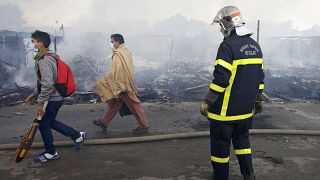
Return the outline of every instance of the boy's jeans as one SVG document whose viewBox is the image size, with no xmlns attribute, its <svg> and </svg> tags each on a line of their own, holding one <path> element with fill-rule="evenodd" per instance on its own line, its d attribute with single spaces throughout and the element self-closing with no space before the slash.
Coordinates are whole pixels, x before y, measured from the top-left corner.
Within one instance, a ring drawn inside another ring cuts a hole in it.
<svg viewBox="0 0 320 180">
<path fill-rule="evenodd" d="M 52 132 L 51 128 L 62 134 L 74 140 L 80 137 L 80 133 L 72 128 L 60 122 L 55 119 L 59 110 L 63 103 L 63 101 L 49 101 L 49 102 L 47 106 L 46 111 L 41 121 L 40 120 L 39 128 L 46 152 L 52 154 L 56 152 L 53 142 L 54 141 Z"/>
</svg>

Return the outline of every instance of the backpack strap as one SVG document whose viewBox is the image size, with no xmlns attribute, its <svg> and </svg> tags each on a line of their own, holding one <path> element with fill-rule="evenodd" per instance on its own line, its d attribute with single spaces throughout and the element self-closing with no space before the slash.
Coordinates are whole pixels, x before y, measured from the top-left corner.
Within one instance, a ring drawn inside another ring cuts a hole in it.
<svg viewBox="0 0 320 180">
<path fill-rule="evenodd" d="M 49 56 L 55 59 L 56 63 L 57 71 L 57 79 L 58 77 L 58 62 L 59 56 L 58 55 L 47 52 L 48 53 L 45 53 L 43 57 L 48 56 Z M 56 94 L 57 90 L 55 85 L 54 84 L 54 89 L 52 93 L 52 95 Z M 56 82 L 55 83 L 56 85 Z"/>
</svg>

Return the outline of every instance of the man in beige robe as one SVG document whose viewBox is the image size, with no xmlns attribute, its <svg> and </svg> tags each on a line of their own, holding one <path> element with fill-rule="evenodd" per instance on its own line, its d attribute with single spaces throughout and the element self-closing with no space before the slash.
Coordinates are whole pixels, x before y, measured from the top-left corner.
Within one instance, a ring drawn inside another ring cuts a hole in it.
<svg viewBox="0 0 320 180">
<path fill-rule="evenodd" d="M 108 103 L 108 109 L 106 113 L 101 120 L 93 120 L 94 125 L 101 127 L 105 132 L 109 124 L 119 111 L 121 109 L 128 109 L 130 113 L 134 115 L 138 122 L 139 126 L 135 129 L 133 131 L 134 134 L 148 133 L 148 123 L 143 109 L 137 96 L 138 94 L 137 88 L 134 81 L 134 67 L 131 53 L 129 51 L 124 44 L 124 37 L 120 34 L 112 34 L 111 37 L 111 42 L 114 49 L 112 57 L 112 66 L 106 75 L 99 79 L 96 84 L 96 89 L 101 98 L 102 102 Z"/>
</svg>

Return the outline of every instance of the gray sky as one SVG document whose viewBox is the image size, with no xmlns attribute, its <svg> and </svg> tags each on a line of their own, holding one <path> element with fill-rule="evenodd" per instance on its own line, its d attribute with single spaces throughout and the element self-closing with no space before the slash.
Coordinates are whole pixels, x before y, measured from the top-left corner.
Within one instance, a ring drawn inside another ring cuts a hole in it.
<svg viewBox="0 0 320 180">
<path fill-rule="evenodd" d="M 180 13 L 190 19 L 194 19 L 203 21 L 209 24 L 219 9 L 227 5 L 234 5 L 239 7 L 246 21 L 255 21 L 258 19 L 275 23 L 287 21 L 292 21 L 294 27 L 300 30 L 305 30 L 311 28 L 315 25 L 319 25 L 318 15 L 317 13 L 320 9 L 320 0 L 276 0 L 271 1 L 261 0 L 112 0 L 22 0 L 0 0 L 0 5 L 8 4 L 16 5 L 21 12 L 22 21 L 24 22 L 23 26 L 39 27 L 52 26 L 56 19 L 66 27 L 83 26 L 87 26 L 91 29 L 102 27 L 106 24 L 113 24 L 120 21 L 146 21 L 151 24 L 153 24 L 160 20 L 168 18 L 178 13 Z"/>
</svg>

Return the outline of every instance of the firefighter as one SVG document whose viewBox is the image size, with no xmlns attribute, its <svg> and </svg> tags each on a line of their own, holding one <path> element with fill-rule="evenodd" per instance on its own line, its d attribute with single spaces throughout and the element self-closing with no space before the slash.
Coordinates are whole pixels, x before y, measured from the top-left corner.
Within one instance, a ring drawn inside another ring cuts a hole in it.
<svg viewBox="0 0 320 180">
<path fill-rule="evenodd" d="M 215 62 L 215 68 L 213 73 L 214 79 L 210 85 L 210 89 L 206 96 L 205 101 L 201 103 L 200 108 L 201 113 L 207 117 L 210 122 L 211 150 L 211 160 L 214 172 L 213 179 L 228 179 L 229 169 L 230 146 L 232 141 L 240 166 L 241 173 L 246 180 L 255 179 L 251 154 L 252 152 L 249 139 L 249 130 L 255 104 L 261 111 L 261 106 L 260 102 L 256 102 L 264 87 L 263 78 L 264 80 L 262 52 L 258 43 L 250 37 L 253 33 L 246 27 L 241 15 L 240 11 L 237 7 L 231 6 L 226 6 L 219 11 L 214 19 L 212 24 L 218 25 L 224 37 L 224 41 L 220 44 Z"/>
</svg>

